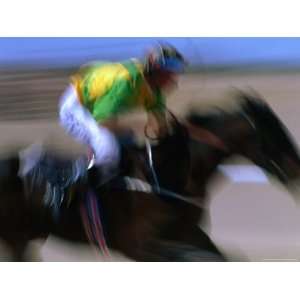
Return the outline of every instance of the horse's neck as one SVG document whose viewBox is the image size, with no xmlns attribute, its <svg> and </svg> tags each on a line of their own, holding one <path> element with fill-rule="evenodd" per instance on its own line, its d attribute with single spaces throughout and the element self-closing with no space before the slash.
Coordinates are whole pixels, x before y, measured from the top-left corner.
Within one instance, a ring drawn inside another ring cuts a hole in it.
<svg viewBox="0 0 300 300">
<path fill-rule="evenodd" d="M 197 171 L 196 173 L 200 174 L 203 181 L 203 186 L 210 180 L 212 176 L 216 171 L 218 166 L 234 154 L 228 151 L 223 151 L 217 148 L 213 147 L 209 145 L 199 145 L 199 142 L 192 140 L 190 142 L 190 149 L 192 156 L 192 161 L 197 162 L 192 164 L 192 170 L 193 168 Z M 193 169 L 192 172 L 193 174 Z"/>
</svg>

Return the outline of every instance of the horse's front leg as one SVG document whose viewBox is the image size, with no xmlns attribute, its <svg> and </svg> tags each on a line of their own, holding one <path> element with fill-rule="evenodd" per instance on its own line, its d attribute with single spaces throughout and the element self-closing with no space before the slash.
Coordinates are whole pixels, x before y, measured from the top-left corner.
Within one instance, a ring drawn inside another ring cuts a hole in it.
<svg viewBox="0 0 300 300">
<path fill-rule="evenodd" d="M 15 242 L 9 243 L 10 248 L 11 252 L 11 261 L 16 262 L 23 262 L 27 261 L 26 255 L 26 251 L 28 246 L 28 242 L 25 242 L 21 241 L 19 242 Z"/>
</svg>

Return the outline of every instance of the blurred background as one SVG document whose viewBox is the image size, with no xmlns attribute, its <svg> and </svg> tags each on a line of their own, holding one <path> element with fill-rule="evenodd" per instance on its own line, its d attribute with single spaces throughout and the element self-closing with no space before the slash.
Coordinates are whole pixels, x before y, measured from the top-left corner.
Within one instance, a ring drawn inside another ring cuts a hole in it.
<svg viewBox="0 0 300 300">
<path fill-rule="evenodd" d="M 0 154 L 4 155 L 18 145 L 26 146 L 34 142 L 42 142 L 51 147 L 73 154 L 80 152 L 84 148 L 69 139 L 57 123 L 57 105 L 60 96 L 68 82 L 70 76 L 81 64 L 95 60 L 107 60 L 116 61 L 133 57 L 142 58 L 146 50 L 157 41 L 162 40 L 172 43 L 185 55 L 190 64 L 187 74 L 182 76 L 178 90 L 171 96 L 168 103 L 179 116 L 191 106 L 206 110 L 210 105 L 229 106 L 232 99 L 231 88 L 246 89 L 250 87 L 258 91 L 268 102 L 290 130 L 296 141 L 300 141 L 299 117 L 300 105 L 298 98 L 300 93 L 300 38 L 135 38 L 0 38 Z M 244 256 L 253 261 L 288 260 L 300 260 L 300 211 L 295 202 L 289 194 L 254 168 L 250 168 L 247 162 L 239 160 L 230 163 L 224 172 L 227 179 L 224 184 L 215 188 L 211 192 L 210 216 L 212 221 L 209 227 L 211 238 L 226 252 Z M 100 260 L 88 248 L 76 246 L 51 237 L 42 248 L 41 258 L 48 261 L 67 261 Z M 124 118 L 122 121 L 136 129 L 138 134 L 143 122 L 143 114 L 137 113 Z M 116 252 L 115 260 L 127 260 Z M 3 256 L 7 255 L 3 247 Z"/>
</svg>

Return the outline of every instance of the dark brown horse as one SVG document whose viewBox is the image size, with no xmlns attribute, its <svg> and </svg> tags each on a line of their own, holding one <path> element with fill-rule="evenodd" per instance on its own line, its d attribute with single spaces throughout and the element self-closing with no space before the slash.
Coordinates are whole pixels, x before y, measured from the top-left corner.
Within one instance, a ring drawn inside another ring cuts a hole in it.
<svg viewBox="0 0 300 300">
<path fill-rule="evenodd" d="M 222 113 L 204 118 L 198 115 L 189 116 L 189 127 L 193 137 L 190 141 L 185 128 L 177 123 L 174 126 L 174 133 L 152 150 L 153 160 L 160 187 L 185 195 L 187 192 L 202 199 L 205 195 L 205 189 L 210 178 L 216 172 L 216 167 L 228 157 L 239 154 L 249 158 L 257 164 L 276 175 L 286 185 L 299 176 L 299 156 L 287 132 L 282 124 L 271 110 L 264 102 L 244 96 L 238 111 L 228 114 Z M 198 224 L 204 212 L 203 208 L 194 205 L 165 193 L 148 193 L 117 188 L 114 182 L 106 186 L 93 187 L 101 204 L 108 247 L 118 250 L 132 259 L 146 261 L 224 260 L 223 256 L 206 234 L 199 228 Z M 50 210 L 45 208 L 43 199 L 45 194 L 46 182 L 34 186 L 34 193 L 27 193 L 28 183 L 16 175 L 20 169 L 18 156 L 0 162 L 0 192 L 2 200 L 0 207 L 0 235 L 12 248 L 15 260 L 22 260 L 28 241 L 53 234 L 77 242 L 88 242 L 81 220 L 79 207 L 84 199 L 85 184 L 74 184 L 71 205 L 62 208 L 59 221 L 54 220 Z M 129 175 L 141 178 L 146 174 L 149 181 L 153 178 L 153 172 L 148 172 L 149 168 L 140 157 L 138 150 L 132 149 L 123 155 L 125 163 L 121 176 Z M 203 134 L 197 134 L 196 128 L 205 128 L 210 134 L 200 142 L 197 135 L 203 138 Z M 278 147 L 271 149 L 274 144 Z"/>
</svg>

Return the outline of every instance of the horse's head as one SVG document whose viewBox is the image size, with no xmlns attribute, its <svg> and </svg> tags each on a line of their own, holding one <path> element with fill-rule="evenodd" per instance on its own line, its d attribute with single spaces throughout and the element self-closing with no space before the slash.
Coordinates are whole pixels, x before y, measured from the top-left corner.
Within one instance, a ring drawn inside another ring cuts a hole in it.
<svg viewBox="0 0 300 300">
<path fill-rule="evenodd" d="M 236 150 L 275 177 L 283 184 L 288 185 L 294 182 L 299 178 L 300 172 L 300 158 L 298 150 L 292 138 L 287 129 L 267 103 L 257 95 L 253 95 L 242 93 L 240 95 L 240 109 L 238 114 L 243 118 L 249 129 L 245 129 L 246 137 L 245 135 L 241 135 L 242 140 L 237 139 Z"/>
<path fill-rule="evenodd" d="M 242 93 L 239 95 L 238 110 L 230 113 L 221 110 L 208 114 L 201 114 L 193 112 L 187 116 L 187 123 L 190 128 L 191 140 L 191 150 L 192 170 L 190 178 L 191 189 L 195 191 L 201 187 L 205 190 L 207 182 L 216 171 L 216 167 L 226 159 L 237 155 L 248 159 L 275 177 L 282 183 L 287 186 L 291 187 L 300 176 L 300 157 L 296 146 L 292 138 L 283 124 L 269 106 L 259 96 Z"/>
</svg>

